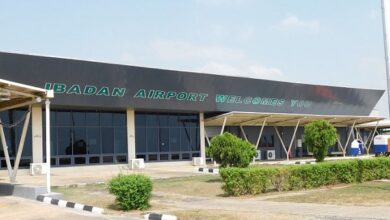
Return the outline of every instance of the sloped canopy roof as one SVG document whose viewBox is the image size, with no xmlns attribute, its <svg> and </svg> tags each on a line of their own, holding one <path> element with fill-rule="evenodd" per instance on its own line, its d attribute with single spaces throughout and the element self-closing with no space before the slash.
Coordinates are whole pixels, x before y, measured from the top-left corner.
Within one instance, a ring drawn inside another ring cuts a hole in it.
<svg viewBox="0 0 390 220">
<path fill-rule="evenodd" d="M 353 126 L 354 122 L 356 126 L 357 125 L 366 123 L 379 121 L 384 119 L 383 117 L 361 116 L 354 116 L 322 115 L 294 114 L 272 113 L 243 112 L 236 112 L 234 111 L 205 119 L 205 126 L 219 126 L 223 125 L 226 117 L 226 126 L 261 126 L 265 119 L 266 121 L 266 126 L 296 126 L 296 125 L 300 119 L 300 125 L 304 125 L 312 121 L 322 119 L 331 122 L 334 126 L 339 127 Z"/>
<path fill-rule="evenodd" d="M 44 99 L 53 98 L 53 91 L 48 91 L 44 89 L 14 82 L 6 80 L 0 79 L 0 111 L 16 108 L 27 105 L 39 102 Z"/>
</svg>

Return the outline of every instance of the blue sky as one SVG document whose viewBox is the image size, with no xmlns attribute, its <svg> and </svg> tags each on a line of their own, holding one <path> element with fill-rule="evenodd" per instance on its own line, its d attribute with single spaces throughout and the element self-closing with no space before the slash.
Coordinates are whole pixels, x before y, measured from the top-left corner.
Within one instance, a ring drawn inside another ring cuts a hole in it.
<svg viewBox="0 0 390 220">
<path fill-rule="evenodd" d="M 361 0 L 234 0 L 187 0 L 121 1 L 117 0 L 105 1 L 78 0 L 56 1 L 0 1 L 0 50 L 5 51 L 82 59 L 150 67 L 262 78 L 307 83 L 366 88 L 385 89 L 386 83 L 381 12 L 380 0 L 365 1 Z M 388 116 L 386 93 L 377 106 L 383 116 Z"/>
</svg>

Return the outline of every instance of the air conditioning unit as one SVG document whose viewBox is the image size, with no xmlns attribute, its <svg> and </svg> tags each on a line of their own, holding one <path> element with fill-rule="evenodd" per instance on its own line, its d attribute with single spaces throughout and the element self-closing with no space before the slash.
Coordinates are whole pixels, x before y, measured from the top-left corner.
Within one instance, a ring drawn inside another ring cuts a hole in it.
<svg viewBox="0 0 390 220">
<path fill-rule="evenodd" d="M 45 163 L 30 163 L 30 175 L 42 175 L 47 173 L 47 164 Z"/>
<path fill-rule="evenodd" d="M 201 166 L 205 165 L 204 161 L 205 162 L 204 158 L 200 157 L 194 157 L 193 156 L 192 161 L 193 166 Z"/>
<path fill-rule="evenodd" d="M 252 159 L 257 160 L 261 160 L 261 150 L 256 150 L 256 156 Z"/>
<path fill-rule="evenodd" d="M 142 159 L 130 159 L 129 163 L 130 169 L 134 170 L 135 169 L 143 169 L 145 168 L 144 159 L 140 158 Z"/>
<path fill-rule="evenodd" d="M 275 160 L 275 150 L 267 150 L 267 160 Z"/>
</svg>

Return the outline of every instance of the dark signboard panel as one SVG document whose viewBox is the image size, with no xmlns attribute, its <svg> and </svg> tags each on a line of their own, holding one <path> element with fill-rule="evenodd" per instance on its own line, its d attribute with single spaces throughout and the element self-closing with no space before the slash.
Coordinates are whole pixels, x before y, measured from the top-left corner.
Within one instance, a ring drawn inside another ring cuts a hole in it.
<svg viewBox="0 0 390 220">
<path fill-rule="evenodd" d="M 368 115 L 383 94 L 383 90 L 362 89 L 303 84 L 205 74 L 147 68 L 76 60 L 6 53 L 0 53 L 0 78 L 55 90 L 55 98 L 53 104 L 59 106 L 66 106 L 70 108 L 101 108 L 122 109 L 129 108 L 155 110 L 165 110 L 202 111 L 207 112 L 218 111 L 222 112 L 233 111 L 241 111 L 283 113 L 317 114 L 326 115 Z"/>
</svg>

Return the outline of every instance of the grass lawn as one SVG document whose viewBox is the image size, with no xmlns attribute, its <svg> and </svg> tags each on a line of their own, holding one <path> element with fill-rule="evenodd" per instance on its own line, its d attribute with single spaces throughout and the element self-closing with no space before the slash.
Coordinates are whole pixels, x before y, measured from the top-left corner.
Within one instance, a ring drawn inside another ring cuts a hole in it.
<svg viewBox="0 0 390 220">
<path fill-rule="evenodd" d="M 219 175 L 200 175 L 198 176 L 183 177 L 177 178 L 161 179 L 153 181 L 153 191 L 159 192 L 172 193 L 192 196 L 196 196 L 213 197 L 220 196 L 224 194 L 223 190 L 221 189 L 222 181 Z"/>
<path fill-rule="evenodd" d="M 222 181 L 218 175 L 200 175 L 198 176 L 184 177 L 153 180 L 153 192 L 160 192 L 172 194 L 177 194 L 193 196 L 200 196 L 213 197 L 223 195 L 223 191 L 221 189 Z M 115 197 L 109 193 L 106 184 L 89 184 L 89 185 L 77 187 L 53 187 L 52 191 L 63 193 L 65 200 L 104 208 L 107 214 L 124 215 L 130 214 L 135 215 L 140 215 L 143 211 L 122 212 L 115 204 Z M 154 199 L 152 195 L 151 204 L 153 210 L 163 210 L 170 207 L 158 201 L 161 199 Z"/>
<path fill-rule="evenodd" d="M 390 205 L 390 182 L 371 181 L 359 184 L 346 185 L 345 187 L 338 187 L 326 188 L 322 190 L 316 190 L 307 192 L 302 195 L 288 196 L 282 196 L 270 200 L 274 201 L 283 202 L 313 203 L 334 204 L 372 206 L 379 206 Z"/>
</svg>

